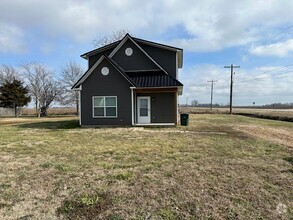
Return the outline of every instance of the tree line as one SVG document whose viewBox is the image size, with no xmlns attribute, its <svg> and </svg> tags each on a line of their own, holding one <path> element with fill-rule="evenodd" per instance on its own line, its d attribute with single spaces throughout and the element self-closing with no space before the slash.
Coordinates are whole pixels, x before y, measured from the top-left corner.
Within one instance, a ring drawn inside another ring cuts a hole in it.
<svg viewBox="0 0 293 220">
<path fill-rule="evenodd" d="M 74 84 L 82 75 L 85 71 L 76 63 L 71 61 L 61 67 L 61 70 L 59 75 L 54 71 L 50 70 L 48 67 L 40 63 L 30 63 L 15 67 L 11 65 L 3 64 L 0 67 L 0 107 L 15 108 L 15 114 L 17 117 L 17 109 L 26 105 L 33 101 L 37 116 L 42 117 L 47 116 L 47 110 L 49 109 L 53 102 L 57 102 L 62 105 L 75 105 L 78 113 L 78 108 L 79 98 L 78 91 L 71 90 L 71 88 Z"/>
</svg>

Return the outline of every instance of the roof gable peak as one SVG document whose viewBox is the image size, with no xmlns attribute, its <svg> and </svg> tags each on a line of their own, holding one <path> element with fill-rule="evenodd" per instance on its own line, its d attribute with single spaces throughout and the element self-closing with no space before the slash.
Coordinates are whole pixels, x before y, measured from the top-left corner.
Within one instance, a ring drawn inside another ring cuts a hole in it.
<svg viewBox="0 0 293 220">
<path fill-rule="evenodd" d="M 108 61 L 125 79 L 129 81 L 131 85 L 135 86 L 133 82 L 124 72 L 112 59 L 107 56 L 108 55 L 103 54 L 95 63 L 91 68 L 87 70 L 84 74 L 72 87 L 72 89 L 77 89 L 89 76 L 98 66 L 104 59 Z"/>
<path fill-rule="evenodd" d="M 127 33 L 116 47 L 111 53 L 110 52 L 109 58 L 112 58 L 117 52 L 127 41 L 128 40 L 130 40 L 139 50 L 143 52 L 148 59 L 153 63 L 161 70 L 166 74 L 168 75 L 168 74 L 165 69 L 162 68 L 148 53 L 139 46 L 137 42 L 135 42 L 135 40 Z"/>
</svg>

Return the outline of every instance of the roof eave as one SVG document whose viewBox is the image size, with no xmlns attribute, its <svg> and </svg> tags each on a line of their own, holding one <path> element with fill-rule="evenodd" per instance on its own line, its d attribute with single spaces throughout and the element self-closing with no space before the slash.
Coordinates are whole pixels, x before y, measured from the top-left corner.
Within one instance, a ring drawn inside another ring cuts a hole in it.
<svg viewBox="0 0 293 220">
<path fill-rule="evenodd" d="M 70 89 L 76 91 L 81 91 L 81 84 L 77 85 L 79 86 L 74 86 Z"/>
<path fill-rule="evenodd" d="M 181 48 L 175 47 L 168 45 L 159 43 L 146 40 L 134 37 L 133 38 L 133 39 L 145 44 L 157 47 L 164 49 L 170 50 L 173 51 L 184 50 Z"/>
<path fill-rule="evenodd" d="M 178 68 L 182 68 L 183 66 L 183 50 L 177 50 L 178 58 Z"/>
<path fill-rule="evenodd" d="M 88 59 L 88 57 L 92 56 L 105 50 L 107 50 L 111 48 L 116 46 L 116 44 L 119 44 L 121 40 L 116 41 L 114 42 L 103 46 L 90 51 L 85 53 L 79 56 L 85 59 Z"/>
<path fill-rule="evenodd" d="M 165 88 L 163 89 L 172 88 L 176 88 L 180 89 L 181 88 L 182 90 L 183 86 L 156 86 L 150 87 L 152 86 L 148 87 L 144 86 L 139 87 L 141 86 L 137 86 L 136 89 L 154 89 Z"/>
</svg>

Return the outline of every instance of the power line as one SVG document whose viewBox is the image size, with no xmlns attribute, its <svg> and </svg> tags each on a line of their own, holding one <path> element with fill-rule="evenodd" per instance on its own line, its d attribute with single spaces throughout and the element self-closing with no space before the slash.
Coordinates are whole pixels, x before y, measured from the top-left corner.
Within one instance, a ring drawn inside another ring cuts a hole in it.
<svg viewBox="0 0 293 220">
<path fill-rule="evenodd" d="M 276 49 L 284 46 L 289 44 L 293 43 L 293 40 L 291 39 L 287 40 L 286 42 L 276 46 L 277 47 L 272 48 L 275 49 Z M 258 50 L 258 49 L 263 50 L 265 49 L 265 46 L 261 46 L 254 51 L 254 52 Z M 279 43 L 275 43 L 275 45 L 277 44 Z"/>
<path fill-rule="evenodd" d="M 237 83 L 241 82 L 245 82 L 253 80 L 255 80 L 256 77 L 258 77 L 258 79 L 264 78 L 267 77 L 275 76 L 287 73 L 293 72 L 291 69 L 290 71 L 282 72 L 269 75 L 263 75 L 266 73 L 258 74 L 254 75 L 250 77 L 242 79 L 239 80 L 241 81 L 237 81 Z"/>
<path fill-rule="evenodd" d="M 233 72 L 233 68 L 240 68 L 240 66 L 234 66 L 232 63 L 231 66 L 224 66 L 224 68 L 230 68 L 231 70 L 231 76 L 230 91 L 230 114 L 232 114 L 232 100 L 233 86 L 233 74 L 236 74 Z"/>
<path fill-rule="evenodd" d="M 260 73 L 249 76 L 247 76 L 247 77 L 242 80 L 246 80 L 245 81 L 248 79 L 253 78 L 256 76 L 262 75 L 266 73 L 272 72 L 278 70 L 291 66 L 293 66 L 293 63 L 283 66 L 275 68 L 270 70 L 264 71 Z"/>
<path fill-rule="evenodd" d="M 273 42 L 275 38 L 288 31 L 293 25 L 293 24 L 290 24 L 290 25 L 282 30 L 282 31 L 270 38 L 270 40 L 265 42 L 264 44 L 267 44 L 265 45 L 269 44 Z M 252 55 L 248 53 L 245 53 L 247 54 L 243 56 L 242 59 L 244 59 Z M 264 47 L 258 47 L 260 48 L 256 49 L 256 51 L 260 51 L 264 50 Z M 289 42 L 285 43 L 282 45 L 280 45 L 280 47 L 285 46 L 283 45 L 289 44 L 287 43 Z"/>
<path fill-rule="evenodd" d="M 224 81 L 224 82 L 219 83 L 218 86 L 224 85 L 225 84 L 230 80 L 230 76 L 225 80 Z"/>
<path fill-rule="evenodd" d="M 218 82 L 214 80 L 210 80 L 212 81 L 208 81 L 206 82 L 211 82 L 211 104 L 210 109 L 212 110 L 213 96 L 213 87 L 215 82 Z"/>
</svg>

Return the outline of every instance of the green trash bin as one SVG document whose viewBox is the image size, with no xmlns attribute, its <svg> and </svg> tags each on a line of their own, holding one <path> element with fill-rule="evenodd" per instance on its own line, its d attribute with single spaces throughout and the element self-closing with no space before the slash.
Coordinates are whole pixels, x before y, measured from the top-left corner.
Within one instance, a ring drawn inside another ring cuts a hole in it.
<svg viewBox="0 0 293 220">
<path fill-rule="evenodd" d="M 189 122 L 189 114 L 180 114 L 180 118 L 181 126 L 188 126 Z"/>
</svg>

